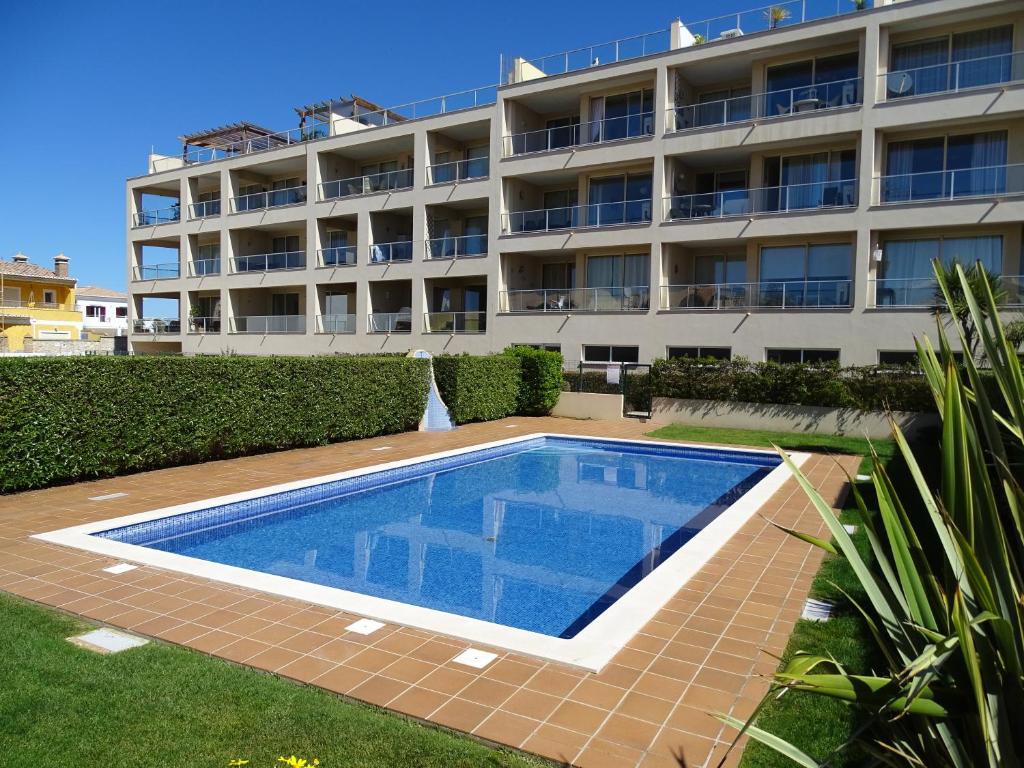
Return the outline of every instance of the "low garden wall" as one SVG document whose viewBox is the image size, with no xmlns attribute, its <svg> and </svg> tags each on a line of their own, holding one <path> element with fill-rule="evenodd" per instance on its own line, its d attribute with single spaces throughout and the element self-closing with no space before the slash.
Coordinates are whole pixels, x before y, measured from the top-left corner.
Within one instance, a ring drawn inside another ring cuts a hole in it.
<svg viewBox="0 0 1024 768">
<path fill-rule="evenodd" d="M 550 415 L 560 417 L 578 419 L 597 419 L 614 420 L 622 417 L 624 404 L 622 395 L 585 392 L 572 392 L 564 391 Z"/>
</svg>

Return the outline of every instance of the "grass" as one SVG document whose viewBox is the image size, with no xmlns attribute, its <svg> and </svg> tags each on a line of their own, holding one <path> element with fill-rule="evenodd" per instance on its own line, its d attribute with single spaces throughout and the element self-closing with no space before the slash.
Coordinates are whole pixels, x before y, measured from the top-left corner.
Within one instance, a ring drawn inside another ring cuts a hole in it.
<svg viewBox="0 0 1024 768">
<path fill-rule="evenodd" d="M 875 660 L 875 647 L 863 619 L 838 588 L 860 602 L 864 594 L 852 570 L 845 560 L 827 554 L 811 587 L 811 596 L 835 603 L 835 611 L 828 623 L 798 620 L 783 656 L 786 661 L 798 650 L 831 657 L 853 670 L 870 670 Z M 759 714 L 758 725 L 792 743 L 820 761 L 828 757 L 847 740 L 860 723 L 849 707 L 838 700 L 791 691 L 768 702 Z M 881 464 L 898 476 L 901 463 L 892 440 L 870 441 L 862 438 L 709 428 L 672 425 L 653 431 L 650 436 L 676 440 L 763 446 L 777 445 L 785 449 L 862 455 L 860 473 L 871 472 L 870 446 L 874 446 Z M 794 764 L 774 751 L 750 740 L 741 759 L 741 768 L 791 768 Z M 847 768 L 864 763 L 864 753 L 850 748 L 832 758 L 828 764 L 837 768 Z M 851 497 L 841 515 L 843 523 L 858 524 L 859 514 Z M 852 537 L 863 555 L 870 561 L 867 539 L 862 527 Z M 871 505 L 872 497 L 866 494 L 866 502 Z"/>
<path fill-rule="evenodd" d="M 86 768 L 139 765 L 190 768 L 225 766 L 234 758 L 250 759 L 249 768 L 278 765 L 277 756 L 319 757 L 324 768 L 415 766 L 491 766 L 497 768 L 544 765 L 523 755 L 491 749 L 472 740 L 366 706 L 346 702 L 326 692 L 159 642 L 107 657 L 71 645 L 64 638 L 88 629 L 88 624 L 9 596 L 0 595 L 0 729 L 0 766 L 65 765 Z"/>
</svg>

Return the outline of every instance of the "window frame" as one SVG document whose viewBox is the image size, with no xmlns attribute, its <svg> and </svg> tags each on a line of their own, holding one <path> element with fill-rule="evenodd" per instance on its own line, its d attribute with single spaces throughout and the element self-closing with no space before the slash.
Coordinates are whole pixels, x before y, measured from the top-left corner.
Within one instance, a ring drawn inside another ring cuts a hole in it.
<svg viewBox="0 0 1024 768">
<path fill-rule="evenodd" d="M 639 362 L 639 345 L 592 344 L 581 344 L 581 361 L 585 364 L 597 364 L 601 365 L 624 364 L 631 364 Z M 636 359 L 630 360 L 615 360 L 615 350 L 636 350 Z M 587 355 L 589 349 L 602 349 L 600 348 L 608 349 L 608 359 L 604 360 L 594 359 L 589 358 Z"/>
<path fill-rule="evenodd" d="M 832 363 L 841 364 L 841 349 L 816 348 L 766 347 L 764 351 L 764 362 L 774 362 L 778 364 L 830 364 Z M 797 352 L 801 355 L 798 363 L 791 361 L 771 360 L 771 354 L 781 352 Z M 835 353 L 835 360 L 807 360 L 808 353 Z"/>
</svg>

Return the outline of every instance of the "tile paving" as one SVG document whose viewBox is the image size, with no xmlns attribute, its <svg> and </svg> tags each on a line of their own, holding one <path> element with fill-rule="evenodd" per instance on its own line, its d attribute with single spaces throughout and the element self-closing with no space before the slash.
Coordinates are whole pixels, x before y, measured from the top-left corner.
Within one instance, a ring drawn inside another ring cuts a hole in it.
<svg viewBox="0 0 1024 768">
<path fill-rule="evenodd" d="M 594 674 L 493 648 L 498 658 L 481 670 L 452 663 L 469 643 L 409 627 L 390 625 L 366 636 L 345 629 L 359 616 L 233 586 L 144 566 L 118 575 L 102 571 L 114 563 L 110 558 L 32 540 L 31 534 L 234 492 L 540 431 L 608 437 L 641 438 L 651 426 L 632 421 L 610 422 L 520 418 L 461 427 L 452 433 L 411 433 L 162 470 L 0 497 L 0 590 L 97 621 L 279 675 L 556 761 L 581 766 L 640 766 L 647 768 L 718 765 L 735 733 L 707 714 L 710 709 L 747 717 L 765 691 L 775 663 L 769 654 L 780 654 L 801 609 L 822 554 L 754 517 L 685 585 L 600 673 Z M 761 508 L 765 517 L 822 536 L 825 526 L 792 479 Z M 838 504 L 857 458 L 813 455 L 803 470 L 830 503 Z M 725 757 L 725 765 L 737 764 L 740 748 Z M 386 457 L 372 449 L 390 445 Z"/>
</svg>

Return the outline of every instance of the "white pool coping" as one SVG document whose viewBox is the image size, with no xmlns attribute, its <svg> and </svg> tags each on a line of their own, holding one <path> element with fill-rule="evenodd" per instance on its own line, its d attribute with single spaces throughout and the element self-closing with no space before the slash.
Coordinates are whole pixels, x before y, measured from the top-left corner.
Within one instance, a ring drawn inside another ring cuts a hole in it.
<svg viewBox="0 0 1024 768">
<path fill-rule="evenodd" d="M 34 535 L 39 540 L 320 605 L 388 623 L 408 626 L 596 672 L 600 671 L 660 610 L 716 553 L 792 475 L 786 464 L 779 464 L 747 492 L 571 639 L 563 639 L 455 614 L 284 577 L 93 536 L 99 532 L 268 495 L 544 437 L 706 450 L 727 453 L 776 455 L 773 451 L 683 443 L 550 433 L 532 434 L 306 479 L 90 523 Z M 792 460 L 799 468 L 811 455 L 806 453 L 789 453 Z"/>
</svg>

